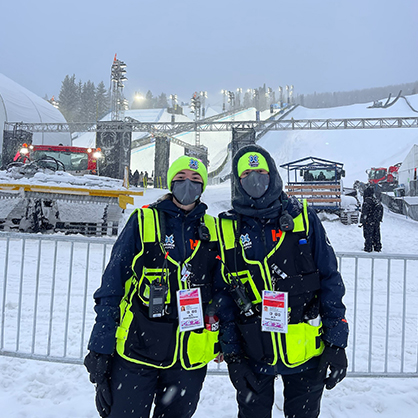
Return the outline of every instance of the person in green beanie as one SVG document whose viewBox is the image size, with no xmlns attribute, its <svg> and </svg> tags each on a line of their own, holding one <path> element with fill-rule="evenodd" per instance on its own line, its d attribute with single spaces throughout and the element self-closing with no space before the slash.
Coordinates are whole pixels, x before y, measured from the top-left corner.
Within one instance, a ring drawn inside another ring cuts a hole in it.
<svg viewBox="0 0 418 418">
<path fill-rule="evenodd" d="M 220 273 L 216 219 L 206 214 L 207 206 L 199 200 L 207 184 L 207 169 L 200 160 L 187 156 L 182 156 L 172 163 L 167 174 L 169 193 L 153 204 L 134 211 L 114 245 L 109 262 L 102 277 L 101 287 L 94 293 L 96 318 L 88 346 L 89 351 L 84 363 L 90 374 L 90 380 L 96 384 L 96 405 L 100 416 L 109 418 L 138 417 L 146 418 L 150 416 L 151 407 L 154 402 L 153 418 L 189 418 L 195 413 L 206 372 L 206 364 L 219 354 L 218 332 L 214 304 L 210 304 L 215 290 L 215 277 L 223 287 Z"/>
<path fill-rule="evenodd" d="M 237 392 L 238 418 L 271 418 L 274 401 L 275 378 L 280 375 L 283 382 L 284 416 L 289 417 L 318 418 L 320 411 L 320 404 L 324 388 L 331 389 L 345 377 L 347 369 L 346 349 L 348 338 L 348 324 L 345 318 L 345 307 L 342 300 L 345 290 L 342 278 L 338 271 L 336 257 L 319 218 L 305 200 L 301 202 L 284 192 L 282 181 L 273 158 L 266 150 L 257 145 L 247 145 L 238 150 L 232 160 L 233 190 L 232 209 L 218 215 L 219 235 L 222 263 L 222 275 L 238 305 L 235 311 L 235 321 L 222 326 L 220 340 L 224 358 L 227 363 L 230 379 Z"/>
</svg>

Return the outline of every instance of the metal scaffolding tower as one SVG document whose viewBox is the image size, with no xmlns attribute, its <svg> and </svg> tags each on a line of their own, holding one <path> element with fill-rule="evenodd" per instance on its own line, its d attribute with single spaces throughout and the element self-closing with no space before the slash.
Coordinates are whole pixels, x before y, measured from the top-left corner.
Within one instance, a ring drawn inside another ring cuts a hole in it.
<svg viewBox="0 0 418 418">
<path fill-rule="evenodd" d="M 195 135 L 195 146 L 198 147 L 200 146 L 200 132 L 197 128 L 197 123 L 200 119 L 201 115 L 201 104 L 200 97 L 197 92 L 195 92 L 191 99 L 191 105 L 190 103 L 191 112 L 194 113 L 195 127 L 194 125 Z"/>
<path fill-rule="evenodd" d="M 119 121 L 123 120 L 124 116 L 125 107 L 126 107 L 123 91 L 124 86 L 123 82 L 127 80 L 126 75 L 126 65 L 124 62 L 117 59 L 115 55 L 111 69 L 111 121 Z"/>
</svg>

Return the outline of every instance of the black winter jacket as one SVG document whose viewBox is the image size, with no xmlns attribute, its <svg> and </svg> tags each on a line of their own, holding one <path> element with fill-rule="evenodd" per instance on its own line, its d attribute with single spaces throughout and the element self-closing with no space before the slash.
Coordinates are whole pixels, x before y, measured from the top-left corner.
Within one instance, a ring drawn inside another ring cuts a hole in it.
<svg viewBox="0 0 418 418">
<path fill-rule="evenodd" d="M 383 207 L 381 203 L 377 199 L 374 195 L 365 198 L 362 206 L 361 213 L 360 223 L 364 225 L 364 226 L 373 225 L 377 224 L 381 222 L 383 218 Z"/>
</svg>

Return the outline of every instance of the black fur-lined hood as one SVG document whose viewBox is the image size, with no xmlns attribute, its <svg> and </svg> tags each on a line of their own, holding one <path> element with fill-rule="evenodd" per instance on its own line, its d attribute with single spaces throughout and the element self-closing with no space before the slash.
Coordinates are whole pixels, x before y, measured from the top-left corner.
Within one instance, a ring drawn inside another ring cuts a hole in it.
<svg viewBox="0 0 418 418">
<path fill-rule="evenodd" d="M 283 200 L 287 200 L 287 196 L 283 191 L 283 183 L 276 166 L 275 162 L 267 151 L 263 148 L 257 145 L 248 145 L 239 149 L 233 158 L 232 163 L 232 169 L 234 180 L 234 185 L 232 205 L 234 209 L 237 213 L 262 219 L 273 218 L 279 216 L 281 212 L 282 204 Z M 268 188 L 264 195 L 259 198 L 254 198 L 248 195 L 244 190 L 240 182 L 237 168 L 239 159 L 245 154 L 251 152 L 256 152 L 262 154 L 265 158 L 269 167 L 269 173 L 270 179 Z"/>
</svg>

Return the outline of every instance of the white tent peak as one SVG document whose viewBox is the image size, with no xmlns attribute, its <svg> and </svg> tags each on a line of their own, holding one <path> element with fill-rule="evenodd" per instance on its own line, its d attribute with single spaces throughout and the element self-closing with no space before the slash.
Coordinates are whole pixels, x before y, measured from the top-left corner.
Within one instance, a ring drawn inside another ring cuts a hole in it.
<svg viewBox="0 0 418 418">
<path fill-rule="evenodd" d="M 47 122 L 52 123 L 67 123 L 62 113 L 48 102 L 14 81 L 0 73 L 0 154 L 2 149 L 4 124 L 6 122 L 14 122 L 37 123 Z M 45 143 L 46 140 L 51 144 L 63 143 L 67 145 L 71 143 L 69 134 L 35 134 L 33 138 L 33 143 Z"/>
</svg>

